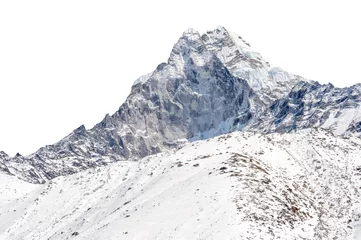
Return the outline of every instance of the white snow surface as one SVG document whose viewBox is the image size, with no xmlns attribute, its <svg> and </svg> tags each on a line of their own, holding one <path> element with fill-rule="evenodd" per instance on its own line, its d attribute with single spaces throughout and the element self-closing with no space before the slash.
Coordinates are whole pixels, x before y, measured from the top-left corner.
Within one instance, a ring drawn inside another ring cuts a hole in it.
<svg viewBox="0 0 361 240">
<path fill-rule="evenodd" d="M 104 167 L 94 168 L 75 174 L 56 178 L 42 185 L 34 185 L 23 182 L 12 176 L 0 172 L 0 239 L 177 239 L 337 239 L 361 239 L 360 200 L 361 139 L 352 137 L 346 138 L 334 137 L 331 133 L 316 129 L 307 129 L 296 133 L 263 135 L 245 132 L 237 132 L 202 141 L 187 143 L 182 147 L 146 157 L 138 161 L 121 161 Z"/>
</svg>

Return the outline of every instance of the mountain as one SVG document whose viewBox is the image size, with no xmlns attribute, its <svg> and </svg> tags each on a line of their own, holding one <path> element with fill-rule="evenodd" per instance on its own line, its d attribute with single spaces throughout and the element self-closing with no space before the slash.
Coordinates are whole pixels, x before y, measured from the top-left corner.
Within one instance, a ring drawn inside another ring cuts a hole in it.
<svg viewBox="0 0 361 240">
<path fill-rule="evenodd" d="M 113 115 L 107 114 L 102 121 L 89 130 L 82 125 L 57 143 L 43 147 L 33 154 L 10 157 L 0 150 L 0 239 L 188 239 L 328 239 L 361 240 L 361 138 L 361 112 L 360 108 L 361 84 L 339 89 L 331 84 L 321 84 L 273 67 L 242 38 L 222 27 L 219 27 L 202 35 L 193 29 L 186 30 L 173 48 L 167 63 L 162 63 L 151 73 L 141 77 L 135 82 L 127 99 Z"/>
<path fill-rule="evenodd" d="M 338 135 L 358 135 L 361 130 L 359 103 L 361 98 L 360 85 L 342 89 L 336 88 L 329 84 L 323 85 L 287 72 L 279 68 L 274 68 L 258 53 L 251 49 L 249 44 L 236 34 L 229 31 L 223 27 L 219 27 L 214 30 L 201 34 L 192 29 L 186 30 L 173 48 L 167 63 L 162 63 L 151 73 L 141 77 L 135 82 L 127 99 L 113 115 L 106 115 L 104 119 L 89 130 L 82 125 L 57 143 L 43 147 L 36 152 L 27 156 L 18 155 L 3 162 L 10 173 L 32 183 L 44 183 L 48 180 L 118 161 L 142 159 L 146 156 L 182 146 L 185 142 L 206 139 L 226 133 L 241 130 L 261 133 L 290 132 L 305 128 L 318 127 L 328 129 Z"/>
<path fill-rule="evenodd" d="M 122 161 L 100 168 L 93 168 L 72 175 L 56 178 L 43 184 L 32 184 L 26 183 L 8 174 L 0 173 L 0 239 L 8 240 L 17 239 L 127 239 L 131 240 L 156 239 L 272 239 L 289 240 L 340 239 L 344 240 L 361 239 L 361 218 L 360 193 L 361 159 L 360 155 L 361 139 L 356 137 L 342 138 L 333 136 L 330 132 L 318 129 L 306 129 L 287 134 L 273 133 L 268 135 L 245 132 L 235 132 L 206 140 L 187 143 L 182 148 L 170 150 L 135 161 Z"/>
</svg>

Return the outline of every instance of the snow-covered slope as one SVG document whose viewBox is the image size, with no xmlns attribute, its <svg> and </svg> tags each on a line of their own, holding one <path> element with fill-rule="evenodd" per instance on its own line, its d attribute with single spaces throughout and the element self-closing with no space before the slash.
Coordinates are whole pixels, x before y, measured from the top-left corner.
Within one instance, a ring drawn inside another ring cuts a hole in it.
<svg viewBox="0 0 361 240">
<path fill-rule="evenodd" d="M 151 73 L 142 77 L 136 81 L 127 99 L 113 115 L 108 115 L 91 129 L 81 126 L 59 142 L 41 148 L 36 152 L 28 156 L 17 156 L 0 160 L 0 168 L 29 182 L 36 183 L 43 183 L 58 176 L 64 176 L 98 166 L 125 160 L 135 160 L 179 146 L 183 142 L 210 138 L 222 134 L 239 130 L 244 130 L 263 133 L 288 132 L 311 127 L 319 127 L 328 129 L 339 135 L 359 135 L 361 127 L 360 86 L 356 85 L 350 88 L 340 89 L 310 81 L 277 68 L 271 68 L 268 62 L 238 35 L 227 30 L 223 27 L 201 34 L 192 29 L 185 31 L 173 48 L 167 63 L 162 63 Z"/>
<path fill-rule="evenodd" d="M 348 139 L 334 137 L 331 133 L 315 129 L 308 129 L 296 133 L 263 135 L 245 132 L 236 132 L 211 139 L 189 143 L 180 148 L 149 156 L 139 161 L 123 161 L 100 168 L 92 168 L 76 174 L 56 178 L 42 185 L 31 185 L 19 182 L 15 177 L 2 174 L 0 180 L 12 185 L 0 186 L 0 239 L 88 239 L 263 239 L 361 239 L 360 182 L 361 157 L 360 153 L 361 139 L 352 137 Z M 15 189 L 19 192 L 9 195 Z"/>
</svg>

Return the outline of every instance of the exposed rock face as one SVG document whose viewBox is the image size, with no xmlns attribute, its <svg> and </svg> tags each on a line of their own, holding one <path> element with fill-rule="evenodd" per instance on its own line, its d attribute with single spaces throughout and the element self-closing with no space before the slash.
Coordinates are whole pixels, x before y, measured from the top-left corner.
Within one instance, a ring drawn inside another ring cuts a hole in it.
<svg viewBox="0 0 361 240">
<path fill-rule="evenodd" d="M 7 159 L 9 157 L 4 151 L 0 151 L 0 159 L 3 160 Z"/>
<path fill-rule="evenodd" d="M 16 156 L 5 163 L 9 171 L 30 182 L 41 183 L 57 176 L 71 174 L 88 168 L 126 159 L 138 159 L 178 145 L 183 141 L 209 138 L 223 133 L 238 130 L 244 130 L 266 132 L 286 132 L 314 126 L 319 126 L 333 130 L 338 134 L 358 134 L 361 130 L 360 118 L 358 119 L 360 92 L 359 86 L 343 89 L 337 89 L 330 85 L 323 85 L 286 72 L 278 68 L 273 68 L 240 37 L 221 27 L 202 35 L 192 29 L 187 30 L 174 46 L 167 63 L 160 64 L 154 72 L 140 78 L 134 83 L 131 93 L 115 114 L 107 116 L 92 129 L 86 130 L 83 125 L 54 145 L 47 146 L 28 156 Z M 338 116 L 349 116 L 350 111 L 354 111 L 354 115 L 346 122 L 337 120 Z"/>
<path fill-rule="evenodd" d="M 319 127 L 330 130 L 336 135 L 351 135 L 360 136 L 361 132 L 361 113 L 360 109 L 361 95 L 361 86 L 357 85 L 347 88 L 335 88 L 332 84 L 322 85 L 317 82 L 305 82 L 301 81 L 295 85 L 287 95 L 272 102 L 266 115 L 263 119 L 263 123 L 258 122 L 257 128 L 263 129 L 267 132 L 288 132 L 300 129 L 315 127 Z"/>
<path fill-rule="evenodd" d="M 10 173 L 6 165 L 5 164 L 5 163 L 9 157 L 5 152 L 1 151 L 0 152 L 0 172 L 3 172 Z"/>
</svg>

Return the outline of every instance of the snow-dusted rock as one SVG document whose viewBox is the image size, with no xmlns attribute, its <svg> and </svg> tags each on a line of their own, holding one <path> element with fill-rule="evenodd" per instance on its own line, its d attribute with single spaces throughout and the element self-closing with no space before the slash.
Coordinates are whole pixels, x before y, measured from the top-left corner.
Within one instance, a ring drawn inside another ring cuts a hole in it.
<svg viewBox="0 0 361 240">
<path fill-rule="evenodd" d="M 3 172 L 10 173 L 6 165 L 5 166 L 5 162 L 9 159 L 9 157 L 5 152 L 1 151 L 0 152 L 0 172 Z"/>
<path fill-rule="evenodd" d="M 361 110 L 360 106 L 361 98 L 361 89 L 360 85 L 356 85 L 346 88 L 335 88 L 332 84 L 322 85 L 317 82 L 307 82 L 299 81 L 287 95 L 271 103 L 269 110 L 265 114 L 256 125 L 250 126 L 250 130 L 253 127 L 263 129 L 268 132 L 287 132 L 305 128 L 316 127 L 327 129 L 337 135 L 341 135 L 350 136 L 348 135 L 360 136 L 361 132 Z"/>
</svg>

